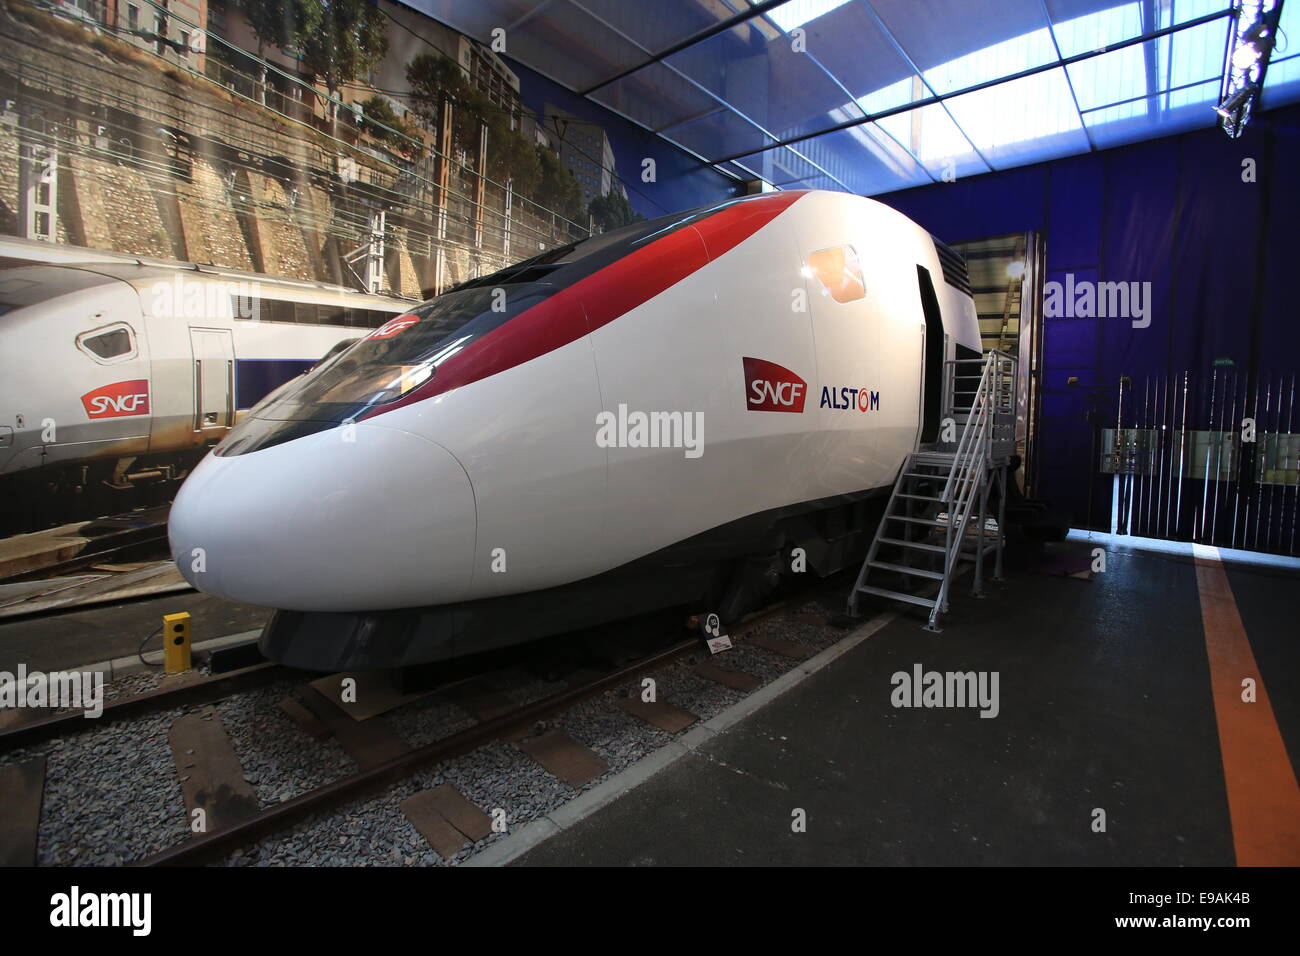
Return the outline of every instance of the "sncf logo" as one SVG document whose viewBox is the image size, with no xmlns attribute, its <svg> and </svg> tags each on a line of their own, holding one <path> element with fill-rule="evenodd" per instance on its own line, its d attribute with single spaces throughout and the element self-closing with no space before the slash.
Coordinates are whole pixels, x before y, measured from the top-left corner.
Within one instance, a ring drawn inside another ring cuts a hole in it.
<svg viewBox="0 0 1300 956">
<path fill-rule="evenodd" d="M 140 415 L 148 415 L 150 411 L 149 381 L 141 379 L 115 383 L 96 389 L 81 396 L 81 400 L 89 418 L 96 419 Z"/>
<path fill-rule="evenodd" d="M 403 314 L 390 320 L 373 332 L 369 338 L 376 339 L 390 338 L 394 336 L 420 321 L 420 317 L 412 314 Z"/>
<path fill-rule="evenodd" d="M 747 410 L 802 413 L 807 392 L 807 383 L 795 373 L 777 364 L 756 358 L 744 357 L 743 362 L 746 385 Z"/>
</svg>

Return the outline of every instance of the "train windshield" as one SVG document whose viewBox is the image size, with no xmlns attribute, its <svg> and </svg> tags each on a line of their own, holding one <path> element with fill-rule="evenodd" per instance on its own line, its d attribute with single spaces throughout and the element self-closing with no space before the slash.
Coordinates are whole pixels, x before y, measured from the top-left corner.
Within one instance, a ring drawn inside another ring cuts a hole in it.
<svg viewBox="0 0 1300 956">
<path fill-rule="evenodd" d="M 368 407 L 393 402 L 432 377 L 441 363 L 461 351 L 468 344 L 551 295 L 556 289 L 535 283 L 522 286 L 468 287 L 444 294 L 392 319 L 356 344 L 325 361 L 257 413 L 260 418 L 278 420 L 307 420 L 337 422 L 359 418 Z"/>
</svg>

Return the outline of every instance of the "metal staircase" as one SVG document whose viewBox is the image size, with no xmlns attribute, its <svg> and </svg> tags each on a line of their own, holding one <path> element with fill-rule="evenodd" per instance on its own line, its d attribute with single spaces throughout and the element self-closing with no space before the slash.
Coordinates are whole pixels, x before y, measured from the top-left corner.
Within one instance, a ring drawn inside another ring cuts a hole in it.
<svg viewBox="0 0 1300 956">
<path fill-rule="evenodd" d="M 996 349 L 979 358 L 947 360 L 944 367 L 942 418 L 939 442 L 907 456 L 848 602 L 849 615 L 857 616 L 861 595 L 873 595 L 931 608 L 926 629 L 937 632 L 939 615 L 948 611 L 949 586 L 957 573 L 974 563 L 973 594 L 981 595 L 985 556 L 994 553 L 994 578 L 1000 580 L 1007 467 L 1015 445 L 1017 359 Z M 870 582 L 889 574 L 902 581 L 897 589 Z M 995 520 L 988 513 L 990 490 L 994 490 L 998 513 Z M 937 594 L 932 585 L 925 595 L 916 591 L 930 581 L 938 582 Z"/>
</svg>

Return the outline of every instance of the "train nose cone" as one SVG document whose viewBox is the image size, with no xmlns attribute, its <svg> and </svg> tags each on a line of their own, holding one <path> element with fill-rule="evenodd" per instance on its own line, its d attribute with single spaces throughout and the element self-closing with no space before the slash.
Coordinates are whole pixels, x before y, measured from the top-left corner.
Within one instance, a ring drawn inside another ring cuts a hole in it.
<svg viewBox="0 0 1300 956">
<path fill-rule="evenodd" d="M 244 455 L 207 457 L 184 483 L 169 514 L 171 552 L 186 580 L 200 590 L 241 603 L 300 611 L 358 611 L 416 607 L 460 600 L 469 585 L 476 537 L 476 512 L 470 481 L 458 461 L 440 445 L 400 430 L 365 422 L 352 428 L 336 428 Z"/>
</svg>

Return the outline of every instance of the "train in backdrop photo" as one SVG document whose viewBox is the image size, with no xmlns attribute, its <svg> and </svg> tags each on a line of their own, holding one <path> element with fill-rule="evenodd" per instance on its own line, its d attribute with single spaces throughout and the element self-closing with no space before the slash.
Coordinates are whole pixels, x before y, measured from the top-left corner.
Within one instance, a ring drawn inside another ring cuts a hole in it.
<svg viewBox="0 0 1300 956">
<path fill-rule="evenodd" d="M 213 267 L 149 260 L 8 238 L 0 243 L 0 302 L 0 530 L 17 533 L 138 505 L 163 503 L 189 471 L 260 399 L 315 364 L 331 350 L 357 340 L 413 303 L 314 282 L 281 279 Z"/>
<path fill-rule="evenodd" d="M 980 332 L 963 261 L 921 228 L 882 203 L 842 193 L 803 191 L 750 196 L 610 231 L 465 283 L 395 318 L 254 409 L 189 476 L 174 503 L 169 528 L 173 556 L 194 587 L 233 601 L 277 609 L 260 638 L 264 655 L 292 666 L 321 670 L 393 667 L 465 655 L 667 606 L 696 604 L 734 620 L 794 567 L 797 548 L 813 574 L 828 575 L 860 560 L 871 500 L 887 493 L 908 454 L 938 438 L 942 368 L 951 358 L 981 360 Z"/>
</svg>

